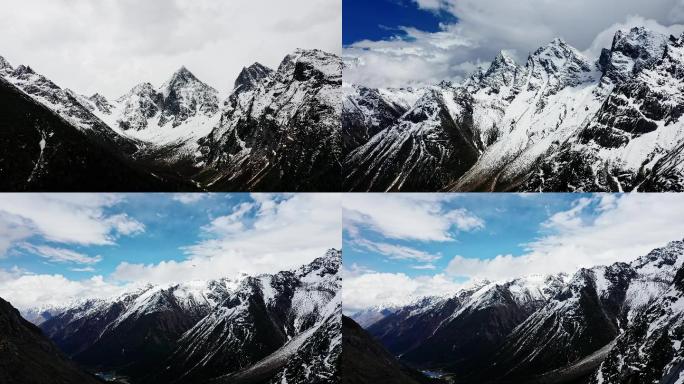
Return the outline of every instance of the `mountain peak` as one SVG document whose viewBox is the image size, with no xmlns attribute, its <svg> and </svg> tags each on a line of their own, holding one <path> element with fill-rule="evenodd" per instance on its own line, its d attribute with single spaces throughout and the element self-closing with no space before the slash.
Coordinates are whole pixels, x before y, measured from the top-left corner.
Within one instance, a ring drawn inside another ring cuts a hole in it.
<svg viewBox="0 0 684 384">
<path fill-rule="evenodd" d="M 240 73 L 236 79 L 234 85 L 234 90 L 240 89 L 241 91 L 250 90 L 256 87 L 259 82 L 271 74 L 273 70 L 257 62 L 256 62 L 248 67 L 243 67 Z"/>
<path fill-rule="evenodd" d="M 0 70 L 11 70 L 13 69 L 9 62 L 4 58 L 5 57 L 0 56 Z"/>
<path fill-rule="evenodd" d="M 492 65 L 496 64 L 500 65 L 504 65 L 512 66 L 516 65 L 516 63 L 513 57 L 507 52 L 503 50 L 501 50 L 497 55 L 492 63 Z"/>
<path fill-rule="evenodd" d="M 623 31 L 617 31 L 614 36 L 611 48 L 602 53 L 601 62 L 603 72 L 606 76 L 614 81 L 623 81 L 631 77 L 637 73 L 644 67 L 654 63 L 661 59 L 665 52 L 667 44 L 667 36 L 650 30 L 644 27 L 634 27 L 627 32 Z"/>
<path fill-rule="evenodd" d="M 18 75 L 25 74 L 35 74 L 35 71 L 29 66 L 28 66 L 21 64 L 14 70 L 14 73 Z"/>
<path fill-rule="evenodd" d="M 185 66 L 181 66 L 178 70 L 176 70 L 168 81 L 162 85 L 161 89 L 167 89 L 173 87 L 177 85 L 184 85 L 188 83 L 195 82 L 200 82 L 194 74 Z"/>
<path fill-rule="evenodd" d="M 306 81 L 313 78 L 321 80 L 334 81 L 341 80 L 342 72 L 342 64 L 341 60 L 338 56 L 316 49 L 297 49 L 294 53 L 286 56 L 281 63 L 277 71 L 280 76 L 300 81 Z"/>
</svg>

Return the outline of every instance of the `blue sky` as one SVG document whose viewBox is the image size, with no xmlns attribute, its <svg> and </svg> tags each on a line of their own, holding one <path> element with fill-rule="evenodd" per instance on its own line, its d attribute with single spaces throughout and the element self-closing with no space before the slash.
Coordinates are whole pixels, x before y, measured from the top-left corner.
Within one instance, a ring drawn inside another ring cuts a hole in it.
<svg viewBox="0 0 684 384">
<path fill-rule="evenodd" d="M 345 269 L 343 299 L 346 310 L 351 311 L 389 303 L 402 303 L 417 297 L 452 293 L 476 281 L 502 281 L 534 274 L 574 273 L 580 268 L 630 261 L 672 241 L 684 239 L 684 194 L 491 194 L 352 194 L 343 196 L 343 241 Z"/>
<path fill-rule="evenodd" d="M 489 259 L 501 254 L 522 255 L 526 249 L 526 245 L 547 231 L 540 225 L 556 212 L 568 210 L 581 195 L 563 194 L 528 195 L 506 194 L 463 194 L 457 196 L 452 200 L 442 204 L 443 211 L 463 209 L 484 222 L 484 227 L 470 230 L 460 230 L 457 225 L 449 228 L 454 240 L 446 241 L 423 241 L 412 239 L 399 239 L 387 238 L 381 233 L 362 224 L 357 226 L 362 230 L 358 236 L 374 242 L 384 242 L 396 245 L 411 247 L 434 255 L 441 254 L 441 258 L 431 263 L 423 263 L 412 260 L 398 260 L 389 258 L 377 252 L 373 252 L 361 246 L 355 245 L 354 236 L 347 229 L 344 233 L 345 257 L 346 265 L 357 264 L 375 270 L 387 272 L 403 272 L 410 276 L 425 274 L 425 270 L 412 268 L 432 263 L 437 271 L 446 268 L 451 256 L 458 255 L 478 259 Z"/>
<path fill-rule="evenodd" d="M 272 273 L 295 268 L 323 255 L 329 248 L 341 248 L 340 196 L 336 194 L 235 194 L 5 194 L 0 197 L 0 295 L 20 308 L 42 304 L 56 304 L 65 300 L 112 294 L 148 283 L 163 284 L 265 273 Z"/>
<path fill-rule="evenodd" d="M 436 32 L 440 30 L 440 23 L 456 23 L 456 17 L 446 12 L 424 10 L 419 8 L 415 2 L 408 0 L 343 0 L 343 45 L 348 45 L 363 40 L 385 40 L 398 35 L 406 36 L 398 27 L 411 27 L 430 32 Z"/>
<path fill-rule="evenodd" d="M 209 223 L 213 218 L 230 213 L 232 208 L 240 203 L 250 200 L 248 194 L 235 194 L 229 195 L 215 194 L 191 204 L 185 204 L 174 199 L 174 194 L 132 194 L 120 196 L 124 199 L 114 206 L 102 206 L 102 215 L 109 216 L 124 213 L 131 219 L 143 224 L 145 228 L 144 232 L 127 236 L 117 235 L 116 243 L 104 245 L 73 244 L 50 241 L 42 233 L 36 233 L 16 244 L 7 251 L 6 257 L 0 259 L 0 268 L 9 269 L 15 266 L 37 274 L 61 274 L 70 279 L 78 280 L 90 278 L 94 275 L 111 274 L 118 264 L 125 261 L 133 261 L 146 264 L 155 263 L 165 260 L 183 260 L 186 256 L 181 247 L 196 243 L 207 236 L 201 228 Z M 72 250 L 90 256 L 101 256 L 103 261 L 90 265 L 95 270 L 87 272 L 78 272 L 71 269 L 85 267 L 79 263 L 60 263 L 43 258 L 19 246 L 25 242 L 38 246 L 42 245 L 51 246 Z"/>
</svg>

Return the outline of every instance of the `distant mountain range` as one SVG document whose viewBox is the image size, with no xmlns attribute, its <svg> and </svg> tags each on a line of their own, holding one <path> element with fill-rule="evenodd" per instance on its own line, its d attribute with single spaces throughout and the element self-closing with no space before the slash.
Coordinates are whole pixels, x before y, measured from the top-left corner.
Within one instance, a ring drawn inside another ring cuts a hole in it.
<svg viewBox="0 0 684 384">
<path fill-rule="evenodd" d="M 619 263 L 580 270 L 573 275 L 532 276 L 500 282 L 484 282 L 446 297 L 425 297 L 409 305 L 375 309 L 375 320 L 366 324 L 366 330 L 404 364 L 424 370 L 440 372 L 443 379 L 451 383 L 607 383 L 615 384 L 644 383 L 674 383 L 684 377 L 684 356 L 680 348 L 684 332 L 684 241 L 675 241 L 629 263 Z M 358 313 L 362 320 L 369 318 L 369 310 Z"/>
<path fill-rule="evenodd" d="M 341 352 L 341 278 L 339 272 L 342 252 L 331 249 L 323 256 L 300 268 L 271 275 L 246 276 L 236 279 L 225 279 L 159 286 L 152 285 L 108 299 L 93 299 L 63 306 L 26 311 L 39 325 L 35 327 L 19 317 L 18 311 L 13 310 L 14 320 L 20 323 L 44 345 L 51 345 L 50 357 L 62 363 L 65 372 L 76 364 L 106 379 L 129 383 L 210 383 L 328 384 L 338 382 L 338 358 Z M 51 366 L 30 361 L 35 357 L 17 353 L 17 371 L 29 370 L 38 377 L 49 377 Z M 3 327 L 0 331 L 0 340 L 4 340 L 14 328 Z M 44 380 L 35 383 L 52 383 Z"/>
<path fill-rule="evenodd" d="M 317 50 L 298 50 L 285 58 L 276 71 L 256 63 L 242 70 L 228 99 L 221 103 L 217 91 L 199 80 L 183 66 L 158 88 L 146 82 L 135 86 L 125 95 L 115 100 L 108 100 L 100 94 L 85 96 L 59 86 L 27 66 L 13 67 L 0 56 L 0 101 L 4 107 L 0 115 L 0 189 L 7 191 L 173 191 L 180 190 L 251 191 L 318 191 L 341 190 L 340 110 L 341 62 L 337 56 Z"/>
<path fill-rule="evenodd" d="M 462 83 L 443 82 L 437 85 L 414 89 L 376 89 L 350 84 L 343 85 L 342 127 L 344 191 L 550 191 L 559 192 L 600 191 L 684 191 L 684 125 L 684 36 L 666 36 L 641 27 L 617 33 L 610 48 L 604 49 L 599 59 L 594 62 L 559 38 L 530 54 L 525 65 L 519 65 L 505 51 L 498 55 L 487 70 L 479 70 Z M 352 60 L 344 65 L 356 65 Z"/>
</svg>

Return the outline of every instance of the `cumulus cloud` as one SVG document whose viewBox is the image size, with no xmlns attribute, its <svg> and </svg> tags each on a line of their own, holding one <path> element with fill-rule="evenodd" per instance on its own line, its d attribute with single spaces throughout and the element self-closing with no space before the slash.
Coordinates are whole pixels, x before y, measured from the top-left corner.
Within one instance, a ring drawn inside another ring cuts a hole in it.
<svg viewBox="0 0 684 384">
<path fill-rule="evenodd" d="M 684 202 L 681 196 L 674 194 L 631 194 L 622 196 L 610 195 L 603 195 L 589 199 L 585 198 L 579 199 L 571 209 L 553 214 L 542 226 L 546 234 L 528 244 L 527 252 L 522 255 L 500 255 L 490 259 L 475 259 L 456 255 L 449 263 L 446 272 L 453 276 L 472 278 L 483 278 L 495 280 L 539 273 L 544 274 L 562 272 L 571 273 L 582 267 L 605 265 L 620 261 L 629 262 L 657 247 L 661 247 L 674 240 L 684 239 L 684 222 L 680 219 L 684 213 Z M 594 207 L 599 214 L 591 214 L 587 212 Z"/>
<path fill-rule="evenodd" d="M 144 231 L 144 225 L 136 220 L 124 214 L 110 215 L 104 210 L 117 204 L 122 200 L 120 196 L 101 194 L 4 194 L 0 200 L 0 228 L 6 229 L 0 232 L 0 256 L 3 256 L 9 247 L 16 242 L 37 234 L 49 241 L 63 243 L 85 245 L 100 245 L 113 244 L 118 236 L 125 235 L 133 235 Z"/>
<path fill-rule="evenodd" d="M 464 209 L 447 209 L 445 203 L 459 197 L 457 194 L 397 194 L 393 195 L 367 194 L 353 194 L 344 196 L 343 205 L 343 212 L 344 228 L 353 235 L 357 233 L 359 228 L 363 227 L 380 234 L 387 238 L 394 239 L 429 241 L 453 241 L 457 231 L 471 231 L 484 228 L 485 224 L 483 220 Z"/>
<path fill-rule="evenodd" d="M 341 248 L 340 196 L 336 194 L 306 194 L 284 195 L 253 194 L 252 202 L 239 205 L 226 215 L 216 218 L 203 229 L 207 238 L 195 244 L 185 247 L 187 258 L 179 261 L 172 260 L 151 264 L 121 263 L 112 275 L 115 280 L 127 282 L 140 281 L 159 283 L 234 276 L 240 274 L 272 273 L 297 267 L 323 255 L 328 248 Z M 245 217 L 248 212 L 252 213 L 249 218 Z"/>
<path fill-rule="evenodd" d="M 343 305 L 346 312 L 352 313 L 359 310 L 379 305 L 405 305 L 418 298 L 426 296 L 454 293 L 463 286 L 447 276 L 440 274 L 429 276 L 410 277 L 402 273 L 385 273 L 373 272 L 354 276 L 345 275 L 343 279 L 344 283 L 343 292 Z"/>
<path fill-rule="evenodd" d="M 113 272 L 81 280 L 60 274 L 35 274 L 20 268 L 0 269 L 0 295 L 22 310 L 39 305 L 55 305 L 78 299 L 93 297 L 107 297 L 149 283 L 165 284 L 202 279 L 236 277 L 241 274 L 273 273 L 298 267 L 324 254 L 329 248 L 341 248 L 341 209 L 340 194 L 254 194 L 249 202 L 238 204 L 223 216 L 215 217 L 205 226 L 191 229 L 200 232 L 200 240 L 183 248 L 186 257 L 180 260 L 167 260 L 146 264 L 135 263 L 135 259 L 120 263 Z M 44 206 L 65 204 L 74 210 L 63 209 L 58 211 L 69 222 L 69 217 L 88 206 L 90 215 L 81 215 L 79 225 L 88 230 L 88 225 L 105 224 L 109 230 L 100 232 L 100 237 L 87 235 L 88 241 L 98 240 L 107 244 L 115 234 L 136 234 L 143 227 L 129 223 L 131 219 L 124 213 L 105 215 L 101 204 L 115 204 L 120 200 L 115 196 L 104 196 L 99 200 L 92 200 L 96 195 L 86 195 L 82 197 L 50 195 L 32 195 L 33 202 Z M 88 255 L 69 248 L 23 242 L 17 248 L 53 263 L 66 265 L 66 270 L 73 272 L 94 272 L 102 259 L 100 255 Z M 43 220 L 37 216 L 18 208 L 15 213 L 23 213 L 22 220 Z M 80 244 L 83 238 L 64 236 L 72 244 Z M 52 227 L 46 226 L 45 235 L 52 233 Z M 48 199 L 56 196 L 57 202 Z M 15 203 L 23 202 L 16 198 Z"/>
<path fill-rule="evenodd" d="M 2 297 L 12 303 L 12 305 L 21 310 L 27 309 L 39 305 L 46 306 L 63 304 L 86 297 L 91 298 L 108 297 L 122 292 L 129 287 L 109 283 L 101 276 L 96 276 L 80 281 L 71 280 L 60 274 L 50 275 L 42 275 L 22 274 L 18 276 L 10 276 L 17 275 L 0 270 L 0 290 Z"/>
<path fill-rule="evenodd" d="M 61 85 L 86 94 L 100 92 L 110 98 L 119 97 L 136 84 L 145 81 L 159 85 L 184 64 L 202 80 L 223 91 L 229 90 L 242 67 L 257 61 L 275 68 L 285 55 L 299 48 L 317 48 L 336 53 L 340 51 L 342 13 L 340 0 L 292 0 L 288 1 L 246 0 L 217 1 L 213 0 L 25 0 L 5 4 L 0 15 L 0 35 L 11 37 L 3 40 L 0 53 L 14 64 L 28 64 Z"/>
<path fill-rule="evenodd" d="M 636 25 L 643 25 L 665 33 L 681 33 L 684 20 L 684 3 L 680 0 L 658 0 L 647 2 L 639 0 L 603 0 L 599 2 L 588 0 L 567 1 L 559 0 L 525 0 L 510 2 L 495 0 L 416 0 L 417 7 L 431 11 L 449 12 L 458 18 L 458 23 L 442 25 L 442 30 L 435 33 L 424 32 L 405 26 L 401 27 L 402 34 L 394 38 L 382 41 L 359 41 L 345 48 L 343 53 L 348 65 L 344 72 L 345 81 L 377 87 L 420 85 L 446 80 L 459 80 L 470 73 L 474 67 L 486 65 L 501 50 L 507 50 L 521 63 L 528 54 L 557 37 L 561 37 L 580 50 L 592 55 L 597 55 L 601 48 L 608 47 L 616 30 L 629 28 Z"/>
</svg>

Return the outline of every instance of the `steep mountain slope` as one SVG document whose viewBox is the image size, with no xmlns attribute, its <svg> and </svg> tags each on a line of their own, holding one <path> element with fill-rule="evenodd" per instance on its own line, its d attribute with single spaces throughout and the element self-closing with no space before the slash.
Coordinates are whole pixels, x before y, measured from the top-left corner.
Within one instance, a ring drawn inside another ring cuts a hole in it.
<svg viewBox="0 0 684 384">
<path fill-rule="evenodd" d="M 223 379 L 227 382 L 248 382 L 251 375 L 261 376 L 266 372 L 279 370 L 286 360 L 274 358 L 279 354 L 287 353 L 292 356 L 327 319 L 334 314 L 340 299 L 338 295 L 341 283 L 338 273 L 340 258 L 339 251 L 330 251 L 327 255 L 297 270 L 282 272 L 276 275 L 248 278 L 207 316 L 200 321 L 179 340 L 179 346 L 165 363 L 169 368 L 160 376 L 160 381 L 175 382 L 191 382 L 217 377 L 217 372 L 235 372 L 237 378 L 230 374 Z M 252 367 L 261 360 L 259 367 Z"/>
<path fill-rule="evenodd" d="M 507 283 L 487 284 L 482 287 L 459 292 L 454 298 L 427 299 L 401 309 L 370 326 L 368 330 L 404 361 L 429 369 L 443 371 L 453 381 L 467 383 L 505 383 L 520 382 L 543 383 L 607 383 L 676 382 L 682 370 L 680 343 L 684 308 L 678 304 L 681 298 L 684 257 L 684 241 L 675 241 L 629 263 L 619 263 L 580 270 L 569 279 L 562 276 L 516 280 Z M 446 305 L 458 298 L 458 304 Z"/>
<path fill-rule="evenodd" d="M 543 305 L 546 299 L 556 294 L 563 285 L 564 275 L 547 277 L 535 276 L 498 283 L 483 283 L 447 298 L 426 298 L 404 308 L 370 326 L 367 330 L 386 346 L 393 354 L 402 356 L 402 360 L 427 369 L 447 370 L 462 378 L 481 370 L 488 357 L 495 352 L 512 330 Z"/>
<path fill-rule="evenodd" d="M 627 34 L 621 33 L 616 34 L 611 51 L 604 52 L 603 87 L 612 89 L 593 119 L 571 139 L 552 154 L 547 154 L 533 172 L 536 176 L 521 187 L 527 190 L 545 188 L 545 175 L 554 174 L 549 180 L 551 188 L 608 191 L 655 190 L 679 190 L 682 186 L 671 181 L 681 178 L 680 162 L 677 167 L 669 167 L 669 174 L 663 175 L 661 170 L 674 154 L 679 152 L 684 139 L 681 117 L 684 112 L 684 88 L 682 84 L 682 72 L 684 68 L 684 36 L 668 38 L 641 28 L 635 28 Z"/>
<path fill-rule="evenodd" d="M 343 347 L 341 361 L 341 383 L 348 384 L 369 384 L 373 383 L 384 384 L 413 384 L 442 383 L 436 379 L 430 379 L 422 374 L 406 366 L 397 360 L 384 349 L 382 345 L 378 342 L 349 317 L 342 316 L 342 327 Z"/>
<path fill-rule="evenodd" d="M 63 126 L 68 135 L 79 134 L 87 139 L 80 143 L 63 143 L 65 153 L 50 154 L 56 170 L 48 169 L 54 177 L 45 180 L 46 189 L 67 190 L 69 162 L 95 172 L 81 172 L 80 190 L 196 190 L 200 189 L 242 191 L 338 191 L 341 183 L 339 118 L 340 110 L 341 65 L 339 57 L 316 50 L 298 50 L 285 58 L 276 72 L 258 63 L 242 69 L 230 97 L 221 106 L 216 90 L 201 81 L 184 66 L 159 87 L 142 82 L 121 98 L 111 101 L 99 94 L 84 96 L 59 86 L 25 66 L 14 68 L 4 59 L 0 59 L 0 77 L 34 103 L 0 117 L 0 121 L 11 127 L 2 133 L 5 138 L 1 148 L 7 148 L 8 157 L 27 144 L 12 145 L 22 137 L 14 131 L 32 131 L 38 124 L 32 110 L 46 108 L 63 120 Z M 25 185 L 28 175 L 5 174 L 8 185 L 18 185 L 11 190 L 41 190 L 42 186 Z M 65 156 L 67 152 L 77 155 L 79 151 L 99 153 L 115 157 L 110 161 Z M 148 188 L 146 183 L 137 179 L 145 177 L 157 181 L 158 187 Z M 109 162 L 114 169 L 122 162 L 121 171 L 112 171 L 104 164 Z M 100 182 L 122 185 L 103 189 Z M 113 176 L 103 182 L 97 172 Z M 117 173 L 132 174 L 126 179 L 117 177 Z M 41 158 L 33 161 L 37 166 L 43 162 Z"/>
<path fill-rule="evenodd" d="M 228 279 L 163 286 L 151 286 L 110 299 L 89 300 L 55 314 L 39 325 L 67 354 L 93 370 L 116 373 L 127 377 L 131 383 L 185 383 L 208 382 L 250 383 L 279 382 L 284 376 L 289 383 L 333 383 L 337 370 L 337 358 L 340 352 L 340 321 L 341 312 L 339 267 L 341 260 L 340 252 L 332 249 L 324 256 L 296 270 L 233 280 Z"/>
<path fill-rule="evenodd" d="M 151 286 L 107 300 L 89 300 L 52 317 L 40 325 L 46 334 L 66 353 L 79 362 L 91 368 L 109 371 L 116 371 L 129 376 L 136 377 L 147 373 L 150 367 L 161 363 L 175 348 L 177 339 L 201 319 L 208 314 L 215 303 L 223 299 L 234 282 L 226 280 L 167 286 Z"/>
<path fill-rule="evenodd" d="M 444 82 L 438 86 L 427 89 L 410 110 L 400 117 L 396 123 L 374 135 L 367 143 L 353 151 L 344 162 L 345 183 L 344 188 L 348 190 L 415 191 L 438 189 L 448 181 L 459 176 L 473 165 L 479 156 L 480 143 L 476 139 L 473 129 L 472 116 L 472 102 L 469 95 Z"/>
<path fill-rule="evenodd" d="M 422 90 L 406 89 L 374 89 L 344 83 L 342 88 L 343 96 L 343 104 L 341 117 L 342 121 L 342 151 L 345 156 L 358 147 L 367 143 L 369 139 L 379 132 L 396 123 L 401 116 L 408 111 L 421 95 Z"/>
<path fill-rule="evenodd" d="M 261 77 L 257 84 L 250 87 L 237 87 L 225 103 L 219 125 L 206 137 L 200 140 L 202 155 L 197 159 L 208 167 L 199 177 L 200 181 L 213 189 L 248 190 L 270 191 L 275 190 L 300 191 L 305 190 L 340 191 L 340 111 L 341 63 L 339 57 L 317 50 L 297 50 L 294 54 L 288 55 L 275 72 Z"/>
<path fill-rule="evenodd" d="M 345 189 L 354 191 L 425 190 L 482 191 L 676 191 L 682 188 L 681 154 L 684 143 L 681 116 L 683 110 L 684 36 L 668 37 L 639 27 L 626 32 L 616 33 L 612 46 L 604 50 L 599 60 L 591 60 L 559 38 L 531 54 L 523 67 L 503 52 L 493 60 L 487 71 L 478 71 L 461 84 L 426 87 L 424 95 L 397 119 L 390 115 L 385 104 L 377 102 L 376 90 L 369 90 L 343 106 L 343 133 L 351 140 L 368 135 L 369 139 L 345 158 Z M 361 117 L 375 115 L 386 117 L 372 134 Z M 357 105 L 364 105 L 363 113 L 358 112 Z"/>
<path fill-rule="evenodd" d="M 649 301 L 647 306 L 640 310 L 636 310 L 631 322 L 617 339 L 614 346 L 592 379 L 591 383 L 616 383 L 653 382 L 672 384 L 680 382 L 684 376 L 684 360 L 681 349 L 684 332 L 684 268 L 681 260 L 676 260 L 670 266 L 671 258 L 663 265 L 669 274 L 673 271 L 677 271 L 671 285 L 665 289 L 661 288 L 652 295 L 654 300 Z M 668 277 L 659 281 L 663 285 L 669 281 Z"/>
<path fill-rule="evenodd" d="M 0 298 L 0 382 L 10 384 L 41 384 L 102 383 L 99 379 L 83 371 L 67 358 L 63 354 L 36 326 L 23 319 L 17 310 L 7 302 Z"/>
<path fill-rule="evenodd" d="M 611 343 L 620 331 L 619 327 L 627 321 L 623 305 L 630 282 L 637 274 L 626 264 L 616 264 L 608 268 L 602 267 L 580 270 L 562 291 L 548 301 L 545 306 L 536 311 L 507 336 L 507 341 L 501 346 L 494 360 L 499 371 L 495 374 L 502 379 L 511 380 L 527 378 L 574 364 Z"/>
<path fill-rule="evenodd" d="M 71 123 L 39 103 L 16 87 L 0 77 L 0 102 L 4 107 L 0 119 L 0 169 L 0 189 L 4 191 L 109 191 L 155 191 L 181 188 L 177 183 L 136 166 L 121 153 L 118 140 L 108 134 L 100 134 L 99 128 L 106 129 L 93 115 L 83 117 L 94 124 L 92 129 L 88 128 L 78 129 Z"/>
<path fill-rule="evenodd" d="M 156 147 L 172 146 L 176 148 L 175 157 L 191 156 L 197 149 L 197 140 L 206 135 L 218 124 L 219 116 L 218 91 L 202 82 L 185 67 L 181 67 L 163 84 L 156 89 L 151 83 L 141 83 L 113 102 L 100 99 L 94 101 L 89 99 L 83 103 L 89 105 L 102 120 L 108 123 L 111 128 L 122 135 L 136 139 Z M 106 109 L 98 107 L 98 103 L 107 105 Z M 174 161 L 173 157 L 166 161 Z"/>
</svg>

